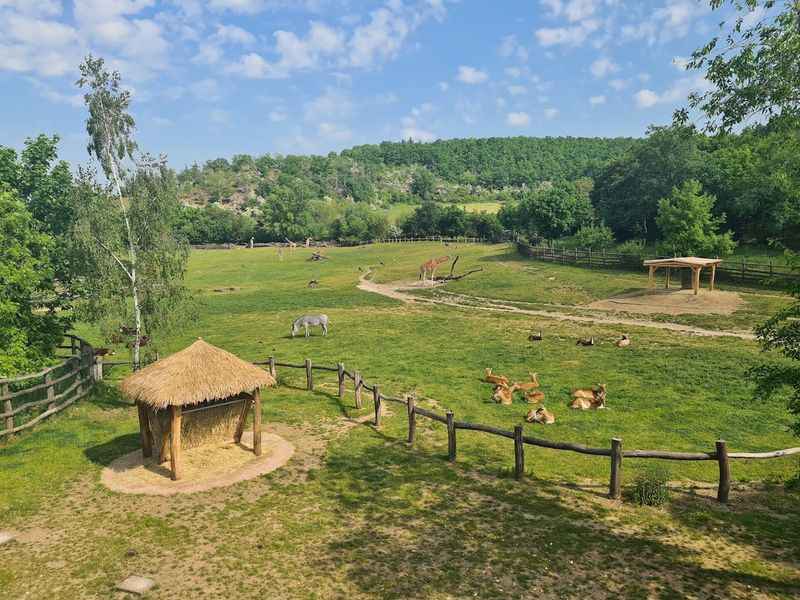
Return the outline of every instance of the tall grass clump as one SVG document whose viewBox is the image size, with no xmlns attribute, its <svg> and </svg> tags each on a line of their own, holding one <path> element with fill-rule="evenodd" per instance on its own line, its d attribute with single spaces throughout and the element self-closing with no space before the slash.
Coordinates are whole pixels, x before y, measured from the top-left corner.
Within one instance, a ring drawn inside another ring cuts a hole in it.
<svg viewBox="0 0 800 600">
<path fill-rule="evenodd" d="M 634 484 L 633 495 L 634 499 L 639 505 L 654 506 L 663 506 L 669 499 L 669 494 L 668 483 L 670 476 L 669 470 L 660 466 L 649 466 L 637 476 Z"/>
</svg>

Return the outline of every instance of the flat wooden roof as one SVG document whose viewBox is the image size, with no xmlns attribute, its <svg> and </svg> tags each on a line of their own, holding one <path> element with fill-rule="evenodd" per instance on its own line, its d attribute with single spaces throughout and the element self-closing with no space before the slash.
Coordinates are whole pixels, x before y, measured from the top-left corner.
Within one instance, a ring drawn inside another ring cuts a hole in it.
<svg viewBox="0 0 800 600">
<path fill-rule="evenodd" d="M 646 266 L 685 267 L 703 267 L 720 264 L 722 259 L 716 259 L 693 257 L 675 257 L 671 258 L 646 260 L 642 263 Z"/>
</svg>

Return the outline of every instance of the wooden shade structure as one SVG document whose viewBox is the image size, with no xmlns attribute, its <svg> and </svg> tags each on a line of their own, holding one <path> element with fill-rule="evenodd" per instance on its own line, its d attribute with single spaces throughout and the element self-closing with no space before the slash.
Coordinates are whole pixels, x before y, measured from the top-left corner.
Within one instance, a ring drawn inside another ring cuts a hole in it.
<svg viewBox="0 0 800 600">
<path fill-rule="evenodd" d="M 123 380 L 120 390 L 137 404 L 143 457 L 151 457 L 154 445 L 158 444 L 160 462 L 165 462 L 168 447 L 173 481 L 181 478 L 180 448 L 198 445 L 213 435 L 231 435 L 229 424 L 236 424 L 232 434 L 235 442 L 240 442 L 249 410 L 253 410 L 253 450 L 256 455 L 261 455 L 261 419 L 260 388 L 275 385 L 275 378 L 264 370 L 204 341 L 200 338 L 187 348 L 137 371 Z"/>
<path fill-rule="evenodd" d="M 690 268 L 692 271 L 692 287 L 695 296 L 698 294 L 700 285 L 700 275 L 703 268 L 708 266 L 711 270 L 710 285 L 710 290 L 714 291 L 716 268 L 722 261 L 721 259 L 713 259 L 693 257 L 673 257 L 675 258 L 645 260 L 643 265 L 649 267 L 649 286 L 654 288 L 655 282 L 655 273 L 658 268 L 667 268 L 665 286 L 669 288 L 670 272 L 670 268 Z"/>
</svg>

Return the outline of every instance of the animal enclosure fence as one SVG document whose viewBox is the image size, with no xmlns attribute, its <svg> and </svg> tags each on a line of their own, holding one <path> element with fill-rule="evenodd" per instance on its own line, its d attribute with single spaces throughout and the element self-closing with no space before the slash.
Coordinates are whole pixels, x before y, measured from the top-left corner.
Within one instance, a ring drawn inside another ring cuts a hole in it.
<svg viewBox="0 0 800 600">
<path fill-rule="evenodd" d="M 544 245 L 534 245 L 518 240 L 517 247 L 519 254 L 538 260 L 562 264 L 568 264 L 592 268 L 603 268 L 641 271 L 643 260 L 657 257 L 634 254 L 628 254 L 604 250 L 580 249 L 567 249 Z M 800 284 L 800 273 L 795 272 L 788 266 L 775 264 L 771 259 L 766 263 L 749 261 L 744 257 L 738 258 L 731 257 L 716 267 L 716 278 L 735 283 L 762 285 L 766 283 L 781 285 Z"/>
<path fill-rule="evenodd" d="M 2 408 L 0 415 L 0 439 L 24 430 L 61 411 L 89 393 L 96 374 L 93 347 L 77 336 L 66 334 L 65 339 L 69 341 L 68 345 L 59 345 L 59 349 L 71 351 L 69 356 L 61 362 L 36 373 L 9 378 L 0 379 L 0 401 Z"/>
<path fill-rule="evenodd" d="M 359 371 L 348 371 L 343 363 L 332 366 L 315 365 L 309 358 L 301 364 L 278 362 L 274 357 L 253 364 L 266 366 L 273 377 L 277 378 L 277 368 L 302 369 L 305 373 L 307 390 L 315 391 L 314 371 L 337 373 L 338 399 L 343 400 L 346 394 L 346 379 L 352 380 L 356 408 L 363 408 L 363 393 L 371 393 L 374 412 L 373 423 L 376 428 L 381 424 L 382 406 L 385 401 L 406 405 L 408 424 L 408 444 L 413 445 L 417 436 L 417 418 L 422 417 L 445 425 L 448 438 L 448 461 L 455 462 L 457 458 L 457 431 L 462 430 L 474 431 L 505 438 L 514 442 L 514 479 L 521 480 L 525 475 L 525 445 L 606 458 L 609 460 L 609 498 L 621 499 L 623 459 L 654 459 L 680 461 L 716 461 L 719 469 L 717 500 L 722 503 L 728 503 L 731 483 L 731 460 L 770 459 L 800 454 L 800 447 L 764 452 L 730 452 L 725 440 L 715 440 L 713 452 L 677 452 L 662 450 L 624 450 L 622 438 L 612 438 L 608 447 L 593 447 L 567 442 L 553 441 L 524 434 L 523 425 L 516 425 L 512 431 L 489 425 L 456 420 L 453 411 L 448 410 L 443 414 L 418 406 L 413 397 L 401 398 L 385 395 L 377 384 L 368 384 Z"/>
</svg>

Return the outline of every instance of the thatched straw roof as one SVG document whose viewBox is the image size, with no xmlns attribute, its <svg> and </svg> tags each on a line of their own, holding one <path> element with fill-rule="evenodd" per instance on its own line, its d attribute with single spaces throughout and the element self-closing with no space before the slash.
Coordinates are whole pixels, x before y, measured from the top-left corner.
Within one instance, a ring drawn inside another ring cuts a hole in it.
<svg viewBox="0 0 800 600">
<path fill-rule="evenodd" d="M 121 387 L 122 392 L 132 399 L 159 409 L 173 405 L 178 406 L 194 405 L 206 401 L 228 398 L 243 393 L 251 393 L 258 388 L 275 385 L 275 379 L 266 371 L 198 338 L 191 346 L 164 359 L 158 361 L 124 378 Z"/>
</svg>

